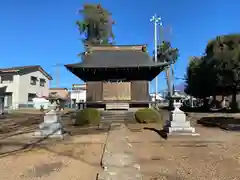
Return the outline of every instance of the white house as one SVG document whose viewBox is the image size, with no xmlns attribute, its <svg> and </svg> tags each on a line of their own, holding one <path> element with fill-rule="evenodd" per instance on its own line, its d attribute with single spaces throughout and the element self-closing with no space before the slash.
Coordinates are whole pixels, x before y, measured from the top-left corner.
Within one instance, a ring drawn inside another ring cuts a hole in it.
<svg viewBox="0 0 240 180">
<path fill-rule="evenodd" d="M 4 103 L 4 107 L 9 107 L 15 109 L 17 109 L 23 107 L 27 107 L 29 104 L 32 105 L 33 98 L 38 97 L 43 97 L 43 96 L 47 97 L 49 93 L 49 82 L 53 78 L 38 65 L 35 66 L 26 66 L 6 68 L 0 68 L 0 88 L 5 87 L 6 89 L 2 96 L 3 98 Z"/>
<path fill-rule="evenodd" d="M 155 101 L 155 100 L 159 101 L 163 101 L 164 99 L 162 96 L 162 94 L 156 93 L 158 94 L 154 93 L 150 93 L 151 101 Z"/>
<path fill-rule="evenodd" d="M 74 84 L 73 83 L 72 88 L 70 92 L 71 104 L 75 106 L 75 105 L 79 103 L 83 103 L 86 102 L 86 84 Z"/>
</svg>

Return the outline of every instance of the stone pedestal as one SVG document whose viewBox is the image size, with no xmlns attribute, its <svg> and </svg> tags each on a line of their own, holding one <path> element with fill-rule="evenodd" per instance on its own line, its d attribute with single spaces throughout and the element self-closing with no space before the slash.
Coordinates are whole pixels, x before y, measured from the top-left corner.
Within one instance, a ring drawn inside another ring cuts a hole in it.
<svg viewBox="0 0 240 180">
<path fill-rule="evenodd" d="M 175 109 L 174 110 L 170 112 L 170 115 L 169 120 L 166 125 L 166 128 L 170 135 L 172 134 L 172 135 L 176 134 L 183 135 L 200 135 L 195 132 L 195 128 L 193 127 L 191 127 L 190 122 L 186 120 L 186 116 L 184 112 L 179 109 L 181 105 L 181 103 L 174 102 L 173 104 Z"/>
<path fill-rule="evenodd" d="M 52 137 L 56 137 L 63 138 L 63 127 L 61 121 L 61 117 L 59 113 L 54 109 L 56 108 L 52 108 L 52 110 L 51 110 L 45 114 L 44 118 L 44 122 L 39 125 L 39 130 L 34 133 L 35 136 L 43 136 L 43 137 L 47 136 Z M 51 107 L 56 107 L 54 103 Z"/>
</svg>

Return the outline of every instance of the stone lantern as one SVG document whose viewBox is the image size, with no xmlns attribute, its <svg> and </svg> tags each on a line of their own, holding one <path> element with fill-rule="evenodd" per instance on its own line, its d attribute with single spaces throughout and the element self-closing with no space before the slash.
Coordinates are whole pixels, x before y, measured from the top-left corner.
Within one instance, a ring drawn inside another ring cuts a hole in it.
<svg viewBox="0 0 240 180">
<path fill-rule="evenodd" d="M 171 98 L 173 102 L 173 109 L 169 114 L 169 119 L 166 124 L 165 126 L 165 130 L 171 135 L 171 134 L 188 135 L 200 135 L 195 132 L 195 128 L 193 127 L 191 127 L 190 122 L 186 120 L 186 114 L 182 111 L 180 109 L 182 102 L 183 97 L 178 95 L 175 92 L 174 94 Z"/>
<path fill-rule="evenodd" d="M 43 136 L 56 137 L 63 138 L 63 127 L 61 119 L 61 115 L 59 112 L 59 98 L 56 94 L 56 96 L 49 96 L 48 99 L 50 102 L 49 108 L 47 112 L 45 113 L 44 118 L 44 122 L 39 125 L 39 130 L 35 132 L 35 136 Z"/>
</svg>

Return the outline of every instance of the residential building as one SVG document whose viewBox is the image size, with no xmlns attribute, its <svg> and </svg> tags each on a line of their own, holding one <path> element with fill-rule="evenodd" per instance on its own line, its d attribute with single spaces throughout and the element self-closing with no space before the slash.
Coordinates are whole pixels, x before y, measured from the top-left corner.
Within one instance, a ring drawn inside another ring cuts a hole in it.
<svg viewBox="0 0 240 180">
<path fill-rule="evenodd" d="M 0 88 L 5 86 L 5 91 L 3 94 L 4 107 L 8 107 L 13 109 L 17 109 L 22 107 L 26 107 L 33 106 L 33 98 L 38 97 L 48 96 L 49 92 L 49 81 L 53 79 L 52 78 L 46 71 L 44 71 L 42 67 L 38 65 L 34 65 L 36 66 L 25 66 L 6 68 L 0 68 Z"/>
<path fill-rule="evenodd" d="M 49 88 L 49 94 L 55 94 L 56 92 L 56 95 L 62 99 L 67 99 L 65 100 L 69 99 L 69 93 L 67 88 Z"/>
<path fill-rule="evenodd" d="M 49 91 L 49 97 L 54 96 L 54 97 L 58 97 L 60 102 L 59 101 L 60 105 L 60 109 L 64 109 L 67 104 L 69 104 L 70 96 L 69 97 L 69 92 L 67 88 L 50 88 Z"/>
<path fill-rule="evenodd" d="M 74 107 L 77 105 L 75 104 L 84 103 L 86 102 L 86 84 L 73 84 L 70 92 L 71 104 Z"/>
<path fill-rule="evenodd" d="M 158 93 L 157 94 L 155 93 L 150 93 L 151 102 L 152 101 L 159 101 L 159 102 L 164 100 L 164 97 L 163 99 L 162 94 Z"/>
</svg>

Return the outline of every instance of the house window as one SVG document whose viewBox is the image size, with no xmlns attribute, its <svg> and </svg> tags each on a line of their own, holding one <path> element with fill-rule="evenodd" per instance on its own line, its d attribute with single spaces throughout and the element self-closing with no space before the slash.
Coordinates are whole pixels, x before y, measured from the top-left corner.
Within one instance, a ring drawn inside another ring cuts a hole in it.
<svg viewBox="0 0 240 180">
<path fill-rule="evenodd" d="M 31 76 L 30 83 L 32 85 L 36 85 L 37 83 L 37 78 L 33 76 Z"/>
<path fill-rule="evenodd" d="M 6 84 L 14 82 L 13 81 L 13 75 L 4 75 L 2 76 L 1 77 L 1 83 Z"/>
<path fill-rule="evenodd" d="M 28 93 L 28 102 L 33 102 L 33 98 L 37 97 L 36 94 L 30 93 Z"/>
<path fill-rule="evenodd" d="M 46 82 L 46 80 L 44 79 L 40 79 L 40 86 L 44 87 Z"/>
</svg>

